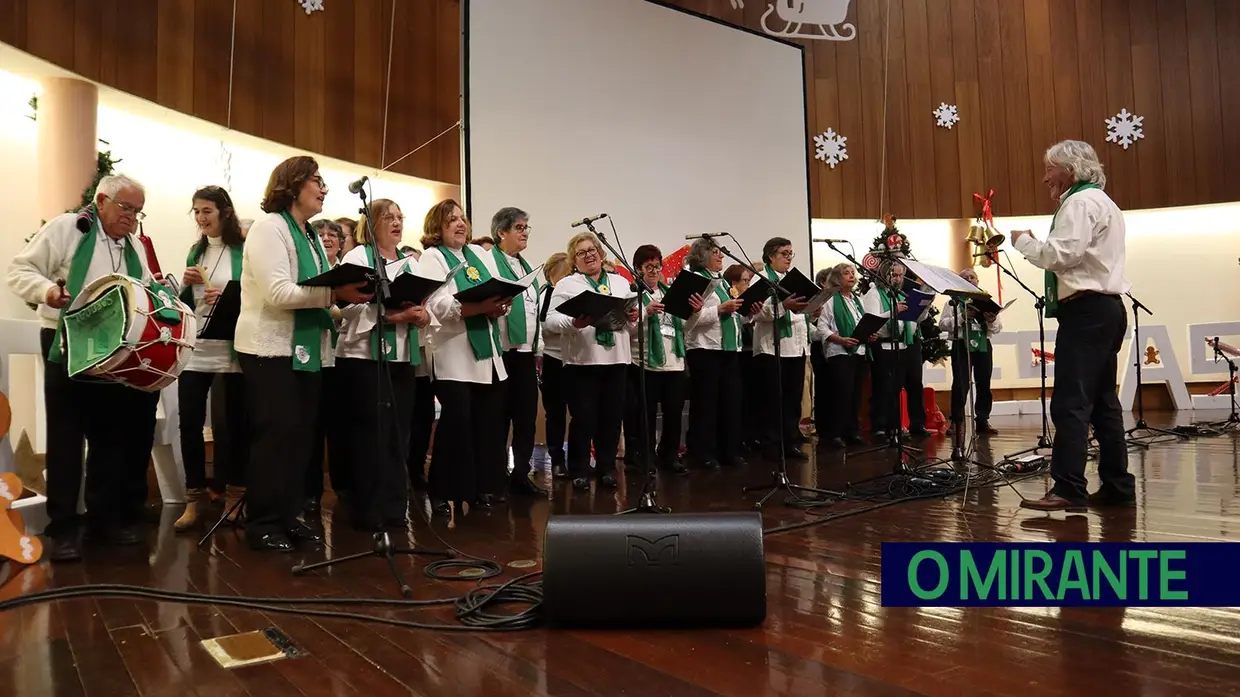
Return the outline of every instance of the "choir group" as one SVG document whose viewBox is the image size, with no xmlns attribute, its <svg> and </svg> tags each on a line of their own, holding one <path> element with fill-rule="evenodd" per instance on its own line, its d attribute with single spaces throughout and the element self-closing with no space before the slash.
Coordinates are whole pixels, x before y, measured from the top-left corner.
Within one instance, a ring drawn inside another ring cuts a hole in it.
<svg viewBox="0 0 1240 697">
<path fill-rule="evenodd" d="M 332 487 L 357 529 L 405 528 L 410 489 L 427 489 L 435 516 L 449 517 L 502 504 L 507 495 L 547 496 L 531 471 L 540 393 L 552 474 L 580 490 L 615 487 L 622 434 L 624 465 L 679 474 L 744 465 L 743 453 L 802 459 L 801 405 L 807 356 L 815 376 L 814 417 L 818 436 L 835 448 L 860 444 L 861 385 L 872 375 L 871 438 L 885 440 L 901 429 L 899 392 L 908 392 L 909 435 L 925 435 L 920 329 L 915 321 L 890 321 L 869 337 L 852 336 L 865 313 L 890 318 L 906 309 L 903 296 L 874 287 L 860 294 L 857 269 L 842 263 L 819 274 L 830 298 L 810 309 L 808 297 L 789 297 L 776 312 L 771 300 L 743 305 L 741 295 L 753 279 L 745 266 L 724 267 L 724 254 L 707 238 L 692 243 L 683 272 L 710 278 L 709 291 L 690 297 L 687 319 L 664 311 L 663 252 L 651 244 L 638 247 L 630 263 L 650 291 L 609 322 L 561 313 L 564 303 L 585 291 L 620 297 L 638 296 L 592 232 L 575 233 L 522 294 L 464 302 L 454 296 L 496 278 L 517 282 L 536 267 L 523 255 L 533 231 L 530 214 L 512 206 L 493 213 L 487 244 L 479 244 L 461 207 L 450 199 L 433 204 L 421 224 L 421 251 L 401 246 L 406 218 L 394 200 L 374 199 L 360 219 L 318 220 L 328 190 L 312 157 L 284 160 L 271 174 L 260 206 L 266 215 L 245 228 L 227 191 L 211 185 L 193 193 L 192 211 L 202 236 L 189 249 L 180 297 L 204 321 L 231 280 L 240 283 L 240 310 L 232 341 L 200 339 L 178 380 L 182 450 L 190 502 L 176 529 L 194 528 L 208 499 L 244 500 L 245 534 L 254 549 L 287 551 L 322 534 L 304 521 L 320 504 L 325 453 Z M 47 370 L 49 555 L 54 560 L 78 559 L 80 529 L 110 544 L 136 543 L 156 409 L 156 395 L 113 383 L 70 379 L 58 352 L 62 311 L 85 283 L 114 272 L 149 281 L 155 274 L 133 249 L 145 199 L 141 184 L 117 175 L 99 183 L 91 232 L 80 233 L 73 212 L 51 220 L 13 261 L 7 278 L 14 292 L 39 308 Z M 445 281 L 422 305 L 380 305 L 369 281 L 322 288 L 304 283 L 344 263 Z M 989 334 L 999 330 L 998 317 L 969 314 L 966 336 L 954 358 L 953 421 L 963 420 L 970 363 L 980 392 L 989 393 Z M 777 282 L 791 271 L 795 255 L 791 240 L 775 236 L 764 244 L 758 272 Z M 208 489 L 203 432 L 210 393 L 215 447 L 213 489 Z M 85 521 L 77 516 L 83 440 L 89 443 Z M 986 432 L 989 398 L 979 394 L 975 417 Z M 883 272 L 898 289 L 906 270 L 896 261 Z M 941 324 L 953 336 L 960 324 L 950 308 Z M 642 405 L 637 387 L 644 371 L 647 399 Z M 685 399 L 692 405 L 682 448 Z M 639 351 L 638 324 L 645 330 L 645 352 Z"/>
</svg>

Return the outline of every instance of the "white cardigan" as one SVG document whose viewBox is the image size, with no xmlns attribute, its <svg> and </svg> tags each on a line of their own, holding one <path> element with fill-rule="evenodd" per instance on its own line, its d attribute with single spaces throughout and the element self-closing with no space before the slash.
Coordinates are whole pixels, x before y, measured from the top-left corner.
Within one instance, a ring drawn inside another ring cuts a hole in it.
<svg viewBox="0 0 1240 697">
<path fill-rule="evenodd" d="M 627 322 L 625 327 L 614 332 L 614 345 L 608 349 L 596 341 L 596 330 L 592 327 L 578 328 L 573 326 L 574 318 L 559 312 L 556 307 L 586 290 L 593 290 L 584 274 L 574 273 L 555 285 L 546 322 L 550 332 L 558 333 L 561 341 L 560 349 L 562 362 L 566 365 L 627 365 L 632 361 L 630 332 L 635 328 L 635 323 Z M 628 280 L 617 274 L 604 272 L 599 285 L 606 283 L 608 294 L 619 297 L 635 296 Z"/>
<path fill-rule="evenodd" d="M 279 213 L 273 213 L 255 222 L 248 233 L 244 247 L 241 283 L 241 308 L 235 331 L 234 345 L 237 352 L 264 357 L 291 356 L 294 324 L 294 310 L 301 309 L 328 308 L 332 300 L 331 288 L 312 288 L 299 286 L 296 279 L 297 260 L 294 244 L 287 224 Z M 335 358 L 329 330 L 321 331 L 323 367 L 333 366 Z M 320 272 L 328 270 L 325 259 L 315 256 Z"/>
<path fill-rule="evenodd" d="M 432 373 L 435 380 L 456 381 L 486 384 L 492 383 L 493 374 L 501 381 L 507 378 L 502 356 L 503 348 L 495 343 L 493 332 L 488 332 L 492 348 L 492 358 L 477 360 L 469 341 L 465 319 L 461 315 L 461 303 L 453 296 L 458 292 L 457 279 L 453 278 L 426 301 L 426 307 L 435 320 L 429 328 L 428 346 L 432 355 Z M 442 279 L 460 262 L 446 259 L 439 247 L 432 247 L 424 251 L 419 261 L 419 274 L 428 278 Z M 491 253 L 476 245 L 470 245 L 470 249 L 479 259 L 493 277 L 499 275 Z"/>
</svg>

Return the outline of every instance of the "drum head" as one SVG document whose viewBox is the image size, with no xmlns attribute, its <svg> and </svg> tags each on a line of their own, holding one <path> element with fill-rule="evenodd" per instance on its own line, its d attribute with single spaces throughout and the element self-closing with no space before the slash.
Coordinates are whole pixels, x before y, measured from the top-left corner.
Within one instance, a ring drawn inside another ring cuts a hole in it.
<svg viewBox="0 0 1240 697">
<path fill-rule="evenodd" d="M 66 344 L 67 371 L 71 378 L 89 370 L 109 358 L 124 345 L 129 314 L 123 289 L 115 285 L 81 307 L 65 314 L 64 321 L 64 332 Z"/>
</svg>

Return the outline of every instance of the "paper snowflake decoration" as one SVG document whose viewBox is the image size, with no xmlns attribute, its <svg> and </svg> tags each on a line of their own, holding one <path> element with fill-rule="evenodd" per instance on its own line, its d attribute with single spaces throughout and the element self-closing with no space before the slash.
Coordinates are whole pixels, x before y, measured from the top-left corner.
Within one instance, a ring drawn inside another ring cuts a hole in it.
<svg viewBox="0 0 1240 697">
<path fill-rule="evenodd" d="M 836 133 L 830 128 L 825 133 L 814 135 L 815 153 L 815 158 L 824 162 L 834 169 L 839 162 L 848 159 L 846 147 L 847 138 Z"/>
<path fill-rule="evenodd" d="M 1107 130 L 1106 141 L 1120 144 L 1126 151 L 1135 140 L 1144 138 L 1142 127 L 1144 117 L 1131 114 L 1124 108 L 1117 115 L 1106 120 Z"/>
<path fill-rule="evenodd" d="M 305 12 L 308 15 L 315 11 L 324 11 L 324 0 L 299 0 L 299 1 Z"/>
<path fill-rule="evenodd" d="M 936 124 L 941 127 L 952 129 L 959 120 L 958 107 L 955 105 L 950 105 L 942 102 L 932 113 L 936 119 Z"/>
</svg>

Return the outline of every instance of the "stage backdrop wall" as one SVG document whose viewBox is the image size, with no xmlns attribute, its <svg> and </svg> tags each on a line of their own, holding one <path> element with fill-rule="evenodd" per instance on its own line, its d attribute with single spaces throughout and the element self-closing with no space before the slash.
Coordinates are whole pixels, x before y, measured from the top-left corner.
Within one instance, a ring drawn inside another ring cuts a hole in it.
<svg viewBox="0 0 1240 697">
<path fill-rule="evenodd" d="M 466 188 L 476 234 L 488 227 L 491 214 L 502 206 L 517 205 L 533 214 L 529 258 L 540 260 L 564 248 L 571 221 L 605 212 L 611 215 L 630 261 L 637 244 L 655 243 L 667 254 L 686 244 L 685 234 L 731 231 L 755 259 L 767 238 L 780 234 L 803 244 L 808 241 L 809 221 L 806 158 L 801 136 L 805 114 L 801 48 L 641 0 L 466 0 Z M 596 223 L 600 231 L 611 232 L 606 220 Z M 520 46 L 520 59 L 513 58 L 514 42 Z"/>
<path fill-rule="evenodd" d="M 99 89 L 98 135 L 120 162 L 115 169 L 141 181 L 147 189 L 145 231 L 153 238 L 164 270 L 179 275 L 184 268 L 186 252 L 199 234 L 190 213 L 192 192 L 203 185 L 216 184 L 229 189 L 242 219 L 263 216 L 259 206 L 269 173 L 284 158 L 305 152 L 220 128 L 108 88 Z M 27 102 L 38 90 L 38 82 L 0 70 L 0 150 L 6 158 L 0 173 L 0 219 L 5 223 L 5 234 L 0 236 L 0 259 L 10 260 L 41 225 L 35 208 L 38 159 L 36 125 Z M 318 157 L 329 190 L 323 217 L 357 216 L 360 200 L 347 192 L 348 183 L 364 175 L 371 176 L 374 197 L 389 197 L 399 203 L 408 219 L 404 242 L 418 246 L 422 216 L 437 199 L 459 196 L 459 187 L 391 173 L 378 173 L 362 166 L 325 157 Z M 0 293 L 0 316 L 33 319 L 35 315 L 7 289 Z"/>
</svg>

